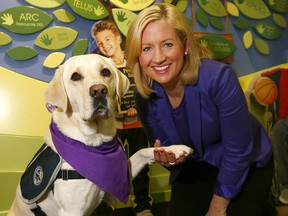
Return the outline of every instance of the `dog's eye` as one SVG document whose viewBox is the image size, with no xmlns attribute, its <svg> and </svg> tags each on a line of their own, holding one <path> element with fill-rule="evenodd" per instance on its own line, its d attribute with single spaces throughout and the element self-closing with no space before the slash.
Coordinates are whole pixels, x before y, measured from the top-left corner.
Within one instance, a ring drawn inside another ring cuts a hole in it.
<svg viewBox="0 0 288 216">
<path fill-rule="evenodd" d="M 73 81 L 77 81 L 82 79 L 84 77 L 82 75 L 76 72 L 74 72 L 71 77 L 72 82 Z"/>
<path fill-rule="evenodd" d="M 101 71 L 101 75 L 105 77 L 110 77 L 111 74 L 110 70 L 109 70 L 105 68 Z"/>
</svg>

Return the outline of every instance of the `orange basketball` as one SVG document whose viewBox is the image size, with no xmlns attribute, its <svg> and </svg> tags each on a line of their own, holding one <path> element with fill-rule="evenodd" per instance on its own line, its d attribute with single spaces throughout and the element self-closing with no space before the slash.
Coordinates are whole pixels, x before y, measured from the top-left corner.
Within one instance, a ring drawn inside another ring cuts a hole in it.
<svg viewBox="0 0 288 216">
<path fill-rule="evenodd" d="M 254 95 L 258 102 L 263 105 L 266 106 L 270 105 L 270 104 L 274 103 L 278 95 L 278 91 L 276 83 L 271 79 L 267 77 L 260 77 L 256 82 L 254 86 Z"/>
</svg>

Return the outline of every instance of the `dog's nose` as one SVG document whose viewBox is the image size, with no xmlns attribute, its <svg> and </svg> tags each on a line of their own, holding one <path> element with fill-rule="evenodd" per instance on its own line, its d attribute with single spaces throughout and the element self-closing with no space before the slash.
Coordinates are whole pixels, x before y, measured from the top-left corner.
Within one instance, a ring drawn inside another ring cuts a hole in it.
<svg viewBox="0 0 288 216">
<path fill-rule="evenodd" d="M 90 96 L 94 98 L 105 97 L 108 91 L 106 86 L 101 84 L 96 84 L 98 85 L 94 85 L 90 87 Z"/>
</svg>

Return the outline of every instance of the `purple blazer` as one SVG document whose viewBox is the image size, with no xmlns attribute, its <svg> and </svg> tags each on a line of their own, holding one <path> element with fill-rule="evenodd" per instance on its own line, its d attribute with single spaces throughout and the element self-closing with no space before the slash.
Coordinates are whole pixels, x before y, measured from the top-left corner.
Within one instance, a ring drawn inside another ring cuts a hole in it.
<svg viewBox="0 0 288 216">
<path fill-rule="evenodd" d="M 187 124 L 179 125 L 175 125 L 171 112 L 171 105 L 163 89 L 158 83 L 154 82 L 152 87 L 155 91 L 148 99 L 144 99 L 136 91 L 136 106 L 145 131 L 151 144 L 157 139 L 161 140 L 162 145 L 166 146 L 174 144 L 181 144 L 181 138 L 177 131 L 181 130 L 181 127 L 188 125 L 190 134 L 191 143 L 182 143 L 193 147 L 194 153 L 190 156 L 194 159 L 204 161 L 219 168 L 219 172 L 215 186 L 214 191 L 217 195 L 230 199 L 235 197 L 241 191 L 241 186 L 247 176 L 250 164 L 255 163 L 257 167 L 262 167 L 266 165 L 270 159 L 272 153 L 270 140 L 264 129 L 258 121 L 249 113 L 245 97 L 237 77 L 228 65 L 213 60 L 203 59 L 202 64 L 199 70 L 199 77 L 198 82 L 194 85 L 186 85 L 184 97 L 187 114 Z M 171 173 L 171 181 L 177 177 L 172 168 Z"/>
</svg>

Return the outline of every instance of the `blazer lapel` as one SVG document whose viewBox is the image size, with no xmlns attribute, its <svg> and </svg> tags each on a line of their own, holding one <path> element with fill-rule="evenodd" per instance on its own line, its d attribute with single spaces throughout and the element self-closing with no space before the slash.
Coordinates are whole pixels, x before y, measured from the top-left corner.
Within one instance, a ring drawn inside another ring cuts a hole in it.
<svg viewBox="0 0 288 216">
<path fill-rule="evenodd" d="M 202 129 L 201 120 L 201 108 L 200 93 L 197 85 L 191 86 L 192 85 L 188 86 L 185 86 L 185 93 L 186 111 L 187 111 L 190 134 L 191 139 L 199 155 L 202 156 L 203 149 L 202 148 L 202 143 L 201 138 L 202 132 L 201 127 Z"/>
<path fill-rule="evenodd" d="M 197 86 L 185 86 L 185 99 L 186 109 L 188 117 L 188 123 L 190 132 L 190 136 L 195 148 L 199 155 L 202 155 L 201 134 L 201 121 L 200 98 L 200 94 Z M 163 129 L 173 144 L 179 144 L 182 142 L 180 137 L 177 131 L 177 129 L 170 110 L 170 104 L 165 94 L 163 89 L 156 83 L 155 88 L 156 94 L 158 95 L 157 102 L 158 111 L 157 112 Z"/>
</svg>

